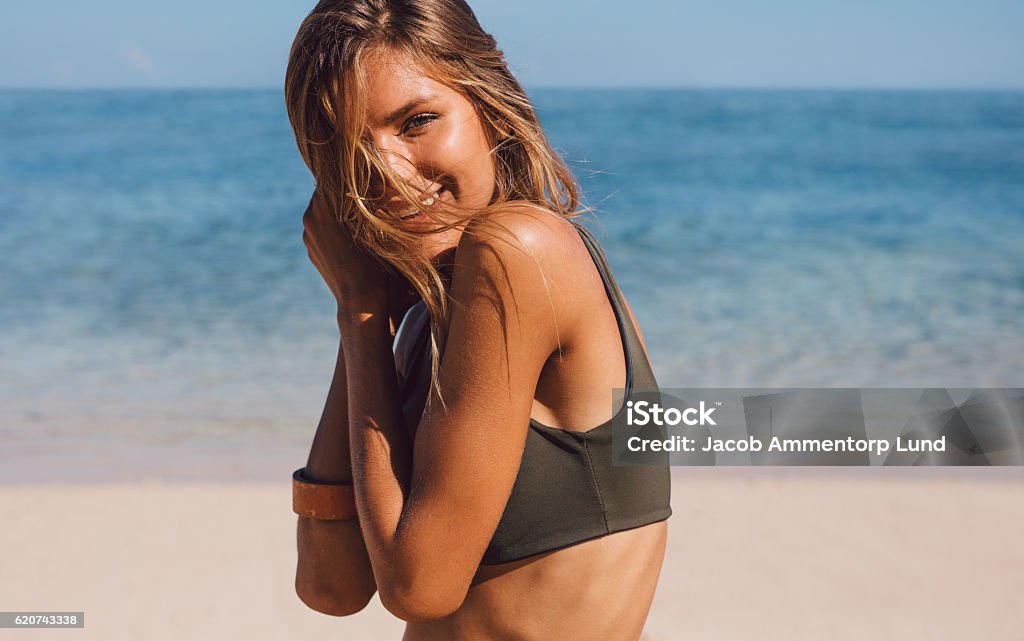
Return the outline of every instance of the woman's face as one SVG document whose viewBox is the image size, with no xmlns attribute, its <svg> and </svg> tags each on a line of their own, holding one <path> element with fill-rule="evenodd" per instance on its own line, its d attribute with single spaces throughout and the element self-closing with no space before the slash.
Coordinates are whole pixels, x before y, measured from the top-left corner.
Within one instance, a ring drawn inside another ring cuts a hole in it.
<svg viewBox="0 0 1024 641">
<path fill-rule="evenodd" d="M 431 78 L 418 66 L 403 55 L 386 51 L 368 57 L 364 67 L 367 83 L 367 133 L 397 176 L 422 194 L 422 207 L 414 208 L 395 194 L 387 200 L 387 208 L 411 228 L 428 229 L 438 226 L 421 212 L 426 209 L 442 214 L 446 205 L 465 210 L 482 209 L 490 203 L 495 190 L 495 173 L 490 144 L 484 125 L 470 101 L 459 92 Z M 420 250 L 427 259 L 438 260 L 458 244 L 461 231 L 454 229 L 420 236 Z"/>
</svg>

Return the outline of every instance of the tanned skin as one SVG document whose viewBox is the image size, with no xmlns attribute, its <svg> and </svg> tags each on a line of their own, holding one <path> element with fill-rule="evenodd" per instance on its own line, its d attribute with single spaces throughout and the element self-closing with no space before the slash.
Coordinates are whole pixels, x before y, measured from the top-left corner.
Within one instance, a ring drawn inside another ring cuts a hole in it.
<svg viewBox="0 0 1024 641">
<path fill-rule="evenodd" d="M 585 431 L 610 419 L 609 390 L 625 387 L 626 369 L 622 338 L 600 274 L 571 222 L 526 203 L 510 202 L 493 218 L 513 235 L 465 234 L 455 229 L 425 237 L 420 249 L 426 258 L 452 263 L 450 295 L 454 301 L 439 380 L 448 411 L 426 412 L 410 438 L 401 410 L 392 349 L 395 324 L 414 299 L 357 246 L 314 194 L 303 220 L 309 256 L 337 300 L 340 341 L 335 374 L 308 460 L 307 474 L 318 481 L 354 484 L 359 520 L 320 521 L 299 517 L 296 592 L 311 608 L 336 616 L 359 612 L 376 592 L 390 612 L 408 622 L 405 641 L 580 640 L 630 641 L 640 638 L 664 558 L 667 528 L 664 521 L 508 564 L 482 567 L 479 562 L 500 518 L 517 473 L 530 419 L 568 430 Z M 368 134 L 402 176 L 436 203 L 483 209 L 495 190 L 488 134 L 469 100 L 399 55 L 382 54 L 367 59 Z M 442 186 L 429 180 L 443 171 L 448 177 Z"/>
</svg>

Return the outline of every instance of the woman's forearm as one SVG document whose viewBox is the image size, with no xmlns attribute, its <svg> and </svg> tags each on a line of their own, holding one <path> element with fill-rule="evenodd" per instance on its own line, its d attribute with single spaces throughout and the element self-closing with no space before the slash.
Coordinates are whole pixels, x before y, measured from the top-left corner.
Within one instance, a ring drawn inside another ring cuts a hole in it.
<svg viewBox="0 0 1024 641">
<path fill-rule="evenodd" d="M 314 610 L 335 615 L 350 614 L 361 610 L 377 590 L 358 520 L 344 521 L 328 521 L 299 517 L 297 528 L 298 563 L 296 575 L 296 590 L 301 599 Z M 322 415 L 313 442 L 306 467 L 306 475 L 315 481 L 327 483 L 352 483 L 352 471 L 349 444 L 347 375 L 343 347 L 340 342 L 335 371 Z"/>
<path fill-rule="evenodd" d="M 371 545 L 383 546 L 393 538 L 407 494 L 412 462 L 412 442 L 405 427 L 399 399 L 397 376 L 386 330 L 386 316 L 381 312 L 369 311 L 340 318 L 343 348 L 350 355 L 352 370 L 360 372 L 348 384 L 351 459 L 356 472 L 355 486 L 357 506 L 363 506 L 367 511 L 361 515 L 364 534 Z"/>
<path fill-rule="evenodd" d="M 347 373 L 343 345 L 340 339 L 335 370 L 320 421 L 313 440 L 306 466 L 306 471 L 309 477 L 325 483 L 352 483 L 351 460 L 348 439 L 348 408 Z"/>
<path fill-rule="evenodd" d="M 416 564 L 409 562 L 412 556 L 422 558 L 403 544 L 417 538 L 407 530 L 416 530 L 416 524 L 408 522 L 409 514 L 405 514 L 409 497 L 412 466 L 412 441 L 404 423 L 393 360 L 388 343 L 387 322 L 382 310 L 371 305 L 352 305 L 357 310 L 338 320 L 342 327 L 343 343 L 352 370 L 360 374 L 349 383 L 350 444 L 355 478 L 356 503 L 359 509 L 364 538 L 373 566 L 382 602 L 395 614 L 407 620 L 425 617 L 422 602 L 413 604 L 420 611 L 412 611 L 405 593 L 418 578 Z"/>
</svg>

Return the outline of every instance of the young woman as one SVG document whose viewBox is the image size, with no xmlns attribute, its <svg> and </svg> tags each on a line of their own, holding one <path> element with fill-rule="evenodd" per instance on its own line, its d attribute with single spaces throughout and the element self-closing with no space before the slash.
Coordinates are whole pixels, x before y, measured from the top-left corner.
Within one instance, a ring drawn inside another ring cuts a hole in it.
<svg viewBox="0 0 1024 641">
<path fill-rule="evenodd" d="M 287 69 L 286 101 L 299 148 L 318 185 L 303 219 L 308 254 L 336 299 L 341 339 L 333 381 L 307 464 L 294 478 L 298 533 L 297 593 L 309 607 L 335 616 L 358 612 L 376 592 L 387 609 L 408 622 L 405 639 L 638 640 L 652 600 L 664 555 L 669 492 L 667 467 L 612 466 L 610 420 L 622 411 L 609 403 L 614 388 L 656 387 L 637 324 L 593 237 L 575 221 L 579 204 L 573 177 L 549 145 L 529 101 L 491 39 L 462 0 L 323 0 L 300 26 Z"/>
</svg>

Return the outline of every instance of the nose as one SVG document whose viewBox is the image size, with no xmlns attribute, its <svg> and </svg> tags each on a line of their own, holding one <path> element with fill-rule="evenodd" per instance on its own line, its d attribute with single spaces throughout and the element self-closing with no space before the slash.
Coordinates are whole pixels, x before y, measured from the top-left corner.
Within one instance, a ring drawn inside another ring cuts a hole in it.
<svg viewBox="0 0 1024 641">
<path fill-rule="evenodd" d="M 400 150 L 384 148 L 381 153 L 391 171 L 398 178 L 411 186 L 420 187 L 419 183 L 424 181 L 416 167 L 414 158 L 410 156 L 407 150 Z"/>
<path fill-rule="evenodd" d="M 407 147 L 377 147 L 382 159 L 386 162 L 394 177 L 408 187 L 423 195 L 436 191 L 441 187 L 425 177 L 418 167 L 416 158 Z M 391 208 L 402 208 L 406 207 L 406 201 L 400 197 L 397 188 L 388 180 L 385 189 L 385 196 L 383 201 Z"/>
</svg>

